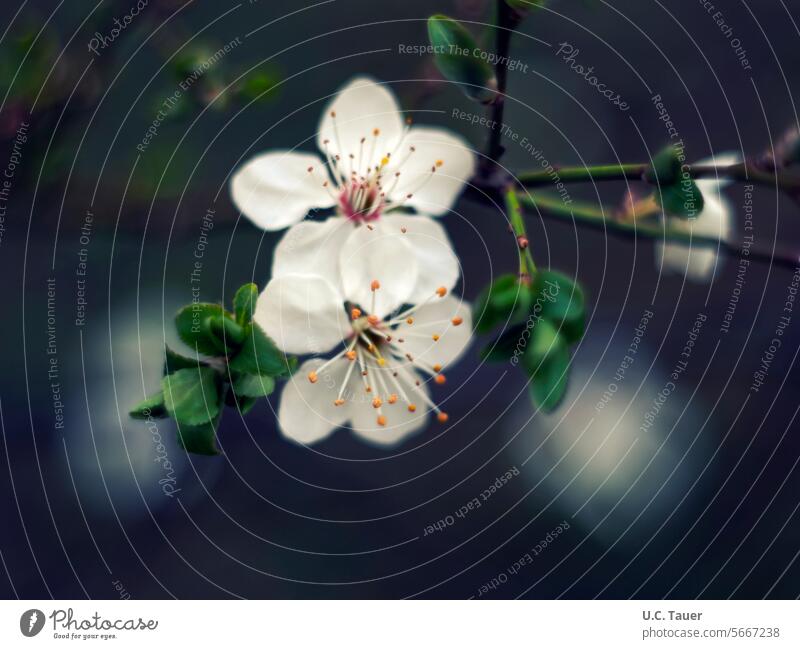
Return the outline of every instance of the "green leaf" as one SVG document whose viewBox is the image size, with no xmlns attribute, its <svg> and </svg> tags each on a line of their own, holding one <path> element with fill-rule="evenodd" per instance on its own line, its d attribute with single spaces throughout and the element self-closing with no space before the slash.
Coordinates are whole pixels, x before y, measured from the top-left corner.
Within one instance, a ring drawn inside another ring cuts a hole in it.
<svg viewBox="0 0 800 649">
<path fill-rule="evenodd" d="M 232 389 L 227 392 L 225 400 L 226 405 L 238 409 L 242 414 L 246 414 L 248 412 L 254 407 L 258 400 L 258 398 L 239 395 L 237 396 Z"/>
<path fill-rule="evenodd" d="M 527 337 L 523 336 L 527 325 L 521 324 L 512 327 L 504 331 L 479 352 L 481 358 L 491 362 L 510 362 L 512 358 L 521 354 L 527 341 Z"/>
<path fill-rule="evenodd" d="M 270 376 L 255 374 L 243 374 L 235 378 L 232 385 L 234 393 L 239 397 L 263 397 L 267 396 L 273 392 L 275 387 L 275 380 Z"/>
<path fill-rule="evenodd" d="M 178 421 L 178 429 L 177 434 L 179 445 L 188 452 L 203 455 L 217 455 L 219 452 L 216 442 L 216 429 L 219 423 L 220 418 L 218 415 L 214 420 L 196 425 L 183 424 Z"/>
<path fill-rule="evenodd" d="M 292 366 L 285 356 L 276 345 L 264 332 L 258 324 L 252 322 L 245 330 L 244 340 L 238 354 L 230 361 L 229 366 L 231 371 L 244 374 L 258 374 L 270 376 L 281 376 L 291 372 Z"/>
<path fill-rule="evenodd" d="M 523 357 L 523 366 L 530 377 L 534 376 L 545 363 L 550 355 L 557 352 L 561 346 L 566 347 L 566 341 L 551 322 L 545 319 L 539 319 L 532 330 L 530 338 Z"/>
<path fill-rule="evenodd" d="M 129 411 L 130 416 L 136 419 L 161 418 L 169 416 L 164 405 L 164 399 L 163 392 L 159 391 L 158 393 L 146 398 Z"/>
<path fill-rule="evenodd" d="M 165 346 L 165 362 L 163 374 L 166 375 L 171 374 L 181 369 L 196 368 L 199 366 L 205 366 L 206 363 L 196 358 L 187 357 L 177 353 L 168 346 Z"/>
<path fill-rule="evenodd" d="M 233 299 L 234 312 L 237 323 L 243 326 L 250 323 L 255 311 L 258 294 L 258 287 L 253 282 L 242 286 L 238 289 Z"/>
<path fill-rule="evenodd" d="M 533 282 L 533 301 L 532 312 L 551 321 L 566 339 L 570 342 L 577 342 L 583 336 L 585 329 L 585 299 L 582 289 L 566 275 L 552 270 L 542 270 L 537 272 Z"/>
<path fill-rule="evenodd" d="M 248 74 L 244 80 L 240 83 L 236 90 L 241 97 L 248 100 L 258 100 L 262 101 L 275 95 L 275 90 L 281 80 L 281 76 L 277 69 L 273 68 L 272 68 Z"/>
<path fill-rule="evenodd" d="M 698 185 L 690 178 L 686 178 L 679 183 L 663 189 L 660 192 L 656 191 L 655 197 L 661 207 L 667 214 L 685 219 L 695 219 L 704 208 L 704 199 Z"/>
<path fill-rule="evenodd" d="M 180 339 L 192 348 L 202 353 L 213 356 L 225 354 L 226 350 L 221 344 L 219 338 L 212 333 L 209 328 L 209 318 L 217 316 L 225 316 L 225 311 L 220 305 L 207 303 L 194 303 L 180 309 L 176 315 L 175 322 Z"/>
<path fill-rule="evenodd" d="M 217 374 L 211 367 L 201 367 L 192 369 L 183 369 L 162 378 L 162 386 L 164 397 L 164 404 L 169 414 L 181 424 L 192 426 L 198 425 L 214 419 L 220 413 L 220 398 L 218 386 Z"/>
<path fill-rule="evenodd" d="M 207 319 L 205 324 L 211 336 L 216 340 L 219 347 L 227 354 L 238 349 L 245 337 L 245 329 L 230 317 L 226 315 L 212 316 Z"/>
<path fill-rule="evenodd" d="M 456 82 L 464 93 L 472 99 L 484 103 L 489 103 L 496 98 L 497 82 L 492 68 L 485 59 L 479 58 L 480 50 L 472 36 L 458 21 L 441 14 L 435 14 L 428 19 L 428 33 L 430 42 L 434 49 L 434 56 L 437 67 L 446 79 Z"/>
<path fill-rule="evenodd" d="M 680 153 L 676 147 L 672 145 L 668 145 L 653 157 L 650 167 L 645 171 L 644 178 L 647 183 L 659 185 L 662 187 L 667 187 L 679 182 L 681 174 L 681 166 Z"/>
<path fill-rule="evenodd" d="M 527 286 L 520 284 L 518 276 L 511 274 L 506 274 L 500 276 L 483 290 L 473 305 L 473 319 L 475 323 L 475 328 L 478 333 L 487 333 L 499 324 L 510 325 L 517 324 L 525 319 L 529 311 L 531 303 L 531 295 Z"/>
<path fill-rule="evenodd" d="M 569 377 L 569 351 L 566 340 L 552 329 L 543 326 L 547 321 L 542 319 L 533 330 L 539 329 L 538 335 L 534 337 L 533 344 L 529 345 L 525 355 L 524 362 L 532 381 L 529 390 L 531 397 L 535 406 L 547 412 L 554 410 L 565 396 Z"/>
</svg>

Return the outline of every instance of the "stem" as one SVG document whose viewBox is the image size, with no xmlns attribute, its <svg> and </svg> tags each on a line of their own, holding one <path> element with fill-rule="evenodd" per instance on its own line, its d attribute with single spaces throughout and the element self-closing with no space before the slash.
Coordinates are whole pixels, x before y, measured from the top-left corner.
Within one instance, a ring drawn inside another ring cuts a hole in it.
<svg viewBox="0 0 800 649">
<path fill-rule="evenodd" d="M 726 166 L 704 165 L 685 165 L 684 170 L 693 178 L 726 178 L 741 182 L 777 187 L 791 194 L 800 192 L 800 176 L 780 171 L 770 171 L 759 167 L 750 162 L 744 162 Z M 645 162 L 634 164 L 616 164 L 589 166 L 577 166 L 555 167 L 555 172 L 561 181 L 566 183 L 628 180 L 643 181 L 644 172 L 651 166 Z M 524 187 L 534 187 L 554 184 L 554 174 L 549 170 L 520 172 L 515 179 Z"/>
<path fill-rule="evenodd" d="M 610 217 L 609 213 L 590 203 L 577 202 L 566 205 L 560 198 L 541 194 L 522 194 L 518 197 L 523 205 L 544 211 L 544 215 L 599 230 L 614 235 L 629 238 L 641 237 L 666 242 L 675 242 L 710 247 L 717 247 L 736 258 L 742 256 L 743 245 L 733 241 L 721 240 L 714 236 L 694 234 L 667 228 L 664 223 L 640 223 L 616 220 Z M 766 260 L 777 265 L 796 268 L 800 265 L 800 253 L 787 249 L 762 249 L 751 245 L 747 258 Z"/>
<path fill-rule="evenodd" d="M 497 82 L 497 93 L 490 107 L 490 117 L 494 126 L 490 131 L 484 164 L 486 173 L 502 156 L 506 148 L 501 143 L 507 76 L 508 69 L 506 63 L 508 58 L 513 30 L 518 24 L 520 20 L 520 15 L 503 0 L 496 0 L 497 23 L 495 30 L 495 52 L 496 56 L 495 75 Z"/>
<path fill-rule="evenodd" d="M 504 195 L 507 214 L 520 249 L 519 272 L 520 277 L 532 277 L 536 271 L 536 266 L 531 253 L 525 223 L 520 204 L 518 195 L 513 188 L 508 188 Z"/>
</svg>

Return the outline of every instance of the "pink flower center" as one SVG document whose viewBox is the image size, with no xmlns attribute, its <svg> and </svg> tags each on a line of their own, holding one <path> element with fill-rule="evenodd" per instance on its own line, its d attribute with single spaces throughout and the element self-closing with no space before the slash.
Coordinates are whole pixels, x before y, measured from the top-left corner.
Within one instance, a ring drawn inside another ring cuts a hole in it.
<svg viewBox="0 0 800 649">
<path fill-rule="evenodd" d="M 352 180 L 342 188 L 338 201 L 341 214 L 348 219 L 358 223 L 378 220 L 385 205 L 385 200 L 377 183 Z"/>
</svg>

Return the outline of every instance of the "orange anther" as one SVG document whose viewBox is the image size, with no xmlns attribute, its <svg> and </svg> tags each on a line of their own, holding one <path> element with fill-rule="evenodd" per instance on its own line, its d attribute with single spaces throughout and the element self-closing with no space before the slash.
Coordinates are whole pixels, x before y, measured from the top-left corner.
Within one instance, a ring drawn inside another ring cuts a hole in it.
<svg viewBox="0 0 800 649">
<path fill-rule="evenodd" d="M 398 398 L 397 394 L 391 394 L 388 398 L 388 402 L 389 404 L 393 404 L 397 402 Z"/>
<path fill-rule="evenodd" d="M 440 159 L 438 160 L 436 160 L 435 165 L 437 167 L 441 167 L 444 163 L 444 161 Z"/>
<path fill-rule="evenodd" d="M 357 355 L 355 350 L 348 350 L 345 355 L 349 360 L 353 361 L 356 359 Z"/>
<path fill-rule="evenodd" d="M 362 313 L 360 309 L 356 308 L 351 309 L 351 317 L 354 321 L 355 320 L 360 317 Z"/>
<path fill-rule="evenodd" d="M 376 128 L 373 131 L 373 135 L 376 136 L 378 136 L 380 133 L 380 129 Z"/>
<path fill-rule="evenodd" d="M 433 334 L 432 337 L 433 341 L 437 342 L 440 338 L 441 337 L 437 334 Z"/>
<path fill-rule="evenodd" d="M 380 282 L 377 280 L 373 280 L 371 283 L 371 290 L 374 291 L 379 289 L 380 287 Z"/>
<path fill-rule="evenodd" d="M 446 378 L 444 374 L 438 374 L 435 378 L 435 382 L 440 385 L 445 383 L 446 382 Z"/>
<path fill-rule="evenodd" d="M 313 371 L 312 371 L 308 373 L 308 380 L 312 383 L 316 383 L 318 379 L 318 377 L 317 372 Z"/>
<path fill-rule="evenodd" d="M 382 405 L 382 401 L 379 397 L 375 397 L 372 402 L 373 409 L 374 408 L 380 408 Z"/>
<path fill-rule="evenodd" d="M 443 367 L 439 364 L 435 364 L 434 366 L 433 364 L 433 370 L 436 372 L 440 372 L 442 368 Z"/>
<path fill-rule="evenodd" d="M 407 324 L 411 325 L 414 322 L 413 318 L 410 317 L 406 319 Z"/>
<path fill-rule="evenodd" d="M 448 421 L 449 417 L 447 413 L 443 412 L 439 412 L 437 416 L 438 421 L 441 423 L 445 423 Z"/>
<path fill-rule="evenodd" d="M 380 415 L 379 417 L 378 415 L 377 421 L 378 425 L 383 426 L 387 425 L 386 424 L 386 417 L 382 415 Z"/>
<path fill-rule="evenodd" d="M 375 326 L 380 322 L 380 318 L 377 316 L 373 314 L 372 314 L 367 317 L 367 319 L 370 325 Z"/>
<path fill-rule="evenodd" d="M 444 286 L 440 286 L 440 287 L 436 289 L 436 293 L 439 297 L 443 297 L 447 294 L 447 290 Z"/>
<path fill-rule="evenodd" d="M 454 326 L 458 326 L 462 324 L 464 320 L 460 317 L 456 316 L 451 321 Z"/>
<path fill-rule="evenodd" d="M 334 405 L 338 407 L 339 406 L 343 405 L 345 403 L 344 399 L 337 399 L 334 401 Z"/>
<path fill-rule="evenodd" d="M 408 411 L 413 413 L 414 412 L 416 411 L 416 405 L 412 403 L 408 405 Z"/>
</svg>

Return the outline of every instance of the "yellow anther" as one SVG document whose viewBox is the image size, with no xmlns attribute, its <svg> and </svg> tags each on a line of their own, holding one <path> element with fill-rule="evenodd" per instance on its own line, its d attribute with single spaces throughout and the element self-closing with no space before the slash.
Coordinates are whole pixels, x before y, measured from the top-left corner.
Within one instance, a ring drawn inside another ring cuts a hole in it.
<svg viewBox="0 0 800 649">
<path fill-rule="evenodd" d="M 383 357 L 379 357 L 377 361 L 377 364 L 381 367 L 385 366 L 386 362 L 384 358 Z"/>
<path fill-rule="evenodd" d="M 440 336 L 437 334 L 433 334 L 432 337 L 433 341 L 436 342 L 440 339 Z"/>
<path fill-rule="evenodd" d="M 444 163 L 444 161 L 440 159 L 438 160 L 436 160 L 435 165 L 437 167 L 441 167 Z"/>
<path fill-rule="evenodd" d="M 381 167 L 387 166 L 390 160 L 388 156 L 387 158 L 386 156 L 381 159 Z"/>
</svg>

